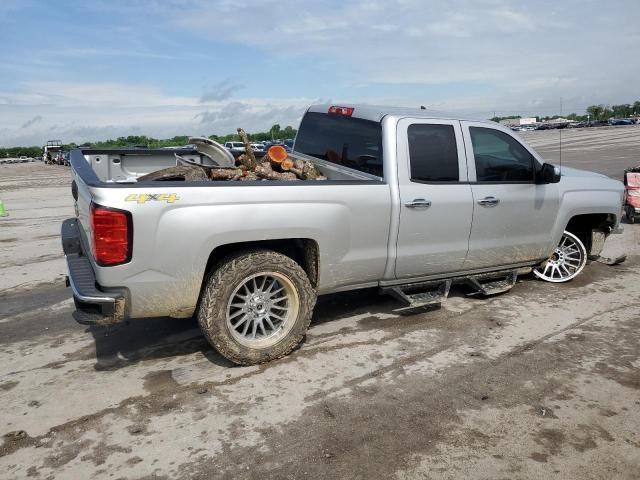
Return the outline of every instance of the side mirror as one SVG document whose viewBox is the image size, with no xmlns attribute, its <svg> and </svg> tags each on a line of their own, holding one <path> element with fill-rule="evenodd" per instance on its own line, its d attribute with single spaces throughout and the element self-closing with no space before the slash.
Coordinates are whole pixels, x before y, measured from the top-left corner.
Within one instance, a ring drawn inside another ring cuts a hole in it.
<svg viewBox="0 0 640 480">
<path fill-rule="evenodd" d="M 552 183 L 556 183 L 560 182 L 561 175 L 560 168 L 551 164 L 544 163 L 539 173 L 539 183 L 547 184 Z"/>
</svg>

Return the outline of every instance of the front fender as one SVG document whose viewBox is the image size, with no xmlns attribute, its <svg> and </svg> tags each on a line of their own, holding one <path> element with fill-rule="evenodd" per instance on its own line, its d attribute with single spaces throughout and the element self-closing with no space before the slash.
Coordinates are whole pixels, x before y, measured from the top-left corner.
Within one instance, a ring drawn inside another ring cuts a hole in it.
<svg viewBox="0 0 640 480">
<path fill-rule="evenodd" d="M 549 248 L 549 255 L 551 253 L 560 240 L 562 235 L 572 218 L 579 215 L 596 214 L 603 214 L 610 215 L 615 219 L 614 224 L 614 228 L 616 228 L 620 220 L 622 204 L 622 195 L 623 189 L 610 188 L 612 189 L 579 189 L 567 190 L 562 193 L 559 210 L 550 239 Z"/>
</svg>

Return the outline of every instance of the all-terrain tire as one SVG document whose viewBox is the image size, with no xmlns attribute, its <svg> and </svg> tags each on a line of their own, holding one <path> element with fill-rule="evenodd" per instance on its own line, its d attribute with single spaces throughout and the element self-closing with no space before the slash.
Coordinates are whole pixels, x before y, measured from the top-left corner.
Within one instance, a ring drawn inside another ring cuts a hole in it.
<svg viewBox="0 0 640 480">
<path fill-rule="evenodd" d="M 255 249 L 231 255 L 215 268 L 209 277 L 204 288 L 197 317 L 200 328 L 207 339 L 222 356 L 237 364 L 244 365 L 251 365 L 263 363 L 286 356 L 302 341 L 310 323 L 316 300 L 316 294 L 305 272 L 297 262 L 287 256 L 271 250 L 263 249 Z M 297 316 L 287 320 L 293 322 L 286 334 L 273 345 L 259 348 L 244 345 L 235 338 L 227 321 L 228 307 L 230 298 L 246 278 L 262 272 L 272 272 L 276 275 L 285 276 L 294 287 L 298 302 Z"/>
</svg>

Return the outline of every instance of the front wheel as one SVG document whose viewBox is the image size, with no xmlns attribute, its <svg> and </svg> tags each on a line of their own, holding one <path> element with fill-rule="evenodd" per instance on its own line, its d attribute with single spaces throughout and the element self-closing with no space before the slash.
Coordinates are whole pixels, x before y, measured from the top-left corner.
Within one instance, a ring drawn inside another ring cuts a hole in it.
<svg viewBox="0 0 640 480">
<path fill-rule="evenodd" d="M 534 268 L 533 273 L 539 278 L 546 281 L 556 283 L 568 282 L 580 274 L 586 264 L 587 258 L 586 248 L 579 238 L 570 232 L 565 231 L 558 245 L 549 259 L 544 262 L 540 265 Z"/>
<path fill-rule="evenodd" d="M 629 223 L 634 224 L 635 222 L 635 208 L 629 205 L 628 204 L 625 208 L 625 212 L 627 219 Z"/>
<path fill-rule="evenodd" d="M 253 250 L 230 257 L 213 272 L 206 284 L 198 314 L 198 321 L 203 334 L 219 353 L 234 363 L 245 365 L 259 364 L 288 355 L 300 342 L 309 326 L 316 299 L 316 295 L 304 270 L 291 258 L 271 250 Z"/>
</svg>

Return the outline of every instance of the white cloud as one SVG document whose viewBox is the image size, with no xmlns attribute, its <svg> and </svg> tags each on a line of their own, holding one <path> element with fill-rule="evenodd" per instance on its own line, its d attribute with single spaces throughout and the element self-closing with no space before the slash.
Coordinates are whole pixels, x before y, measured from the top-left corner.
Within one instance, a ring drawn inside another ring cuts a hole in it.
<svg viewBox="0 0 640 480">
<path fill-rule="evenodd" d="M 410 84 L 426 85 L 470 82 L 483 84 L 507 95 L 516 93 L 527 100 L 539 99 L 543 95 L 556 99 L 561 95 L 592 94 L 615 92 L 621 97 L 635 95 L 640 63 L 633 61 L 637 55 L 637 20 L 640 16 L 640 3 L 634 0 L 613 2 L 565 1 L 514 2 L 506 0 L 402 0 L 379 2 L 364 0 L 334 3 L 328 6 L 323 2 L 300 2 L 292 0 L 248 0 L 241 2 L 196 0 L 189 2 L 191 8 L 166 14 L 179 26 L 220 41 L 234 42 L 276 52 L 286 49 L 297 55 L 321 56 L 341 63 L 359 83 Z M 237 28 L 241 18 L 260 18 L 261 28 Z"/>
<path fill-rule="evenodd" d="M 62 50 L 45 50 L 38 52 L 41 57 L 69 57 L 82 59 L 100 57 L 126 57 L 154 59 L 173 60 L 177 60 L 184 59 L 184 55 L 178 56 L 174 55 L 170 55 L 147 51 L 128 50 L 124 50 L 113 48 L 84 48 L 75 47 Z"/>
<path fill-rule="evenodd" d="M 134 107 L 197 104 L 197 100 L 189 97 L 176 97 L 164 95 L 159 88 L 147 85 L 136 85 L 123 83 L 105 82 L 94 82 L 29 81 L 23 83 L 13 92 L 0 92 L 0 103 L 19 105 L 55 105 L 60 107 L 77 106 L 127 106 Z"/>
<path fill-rule="evenodd" d="M 302 63 L 330 66 L 325 78 L 320 67 L 315 69 L 322 81 L 335 86 L 330 95 L 337 101 L 405 105 L 425 105 L 432 109 L 487 116 L 510 113 L 533 114 L 557 113 L 562 96 L 565 113 L 582 111 L 589 103 L 617 103 L 637 100 L 640 65 L 636 60 L 640 36 L 637 32 L 640 4 L 637 0 L 607 2 L 582 0 L 519 2 L 504 0 L 360 0 L 324 2 L 293 0 L 149 0 L 141 3 L 128 0 L 94 0 L 82 5 L 97 15 L 116 15 L 123 20 L 115 28 L 125 37 L 135 31 L 135 39 L 124 53 L 108 45 L 75 45 L 52 53 L 44 49 L 23 60 L 19 54 L 2 59 L 2 71 L 24 75 L 25 81 L 11 90 L 0 82 L 0 145 L 40 143 L 53 135 L 68 141 L 98 139 L 137 132 L 157 136 L 227 133 L 240 125 L 250 130 L 263 129 L 276 122 L 295 125 L 307 105 L 315 102 L 312 86 L 300 98 L 259 98 L 251 92 L 257 82 L 243 78 L 245 71 L 224 72 L 220 77 L 200 80 L 204 91 L 175 94 L 160 86 L 171 84 L 160 78 L 152 84 L 81 81 L 38 81 L 48 77 L 57 58 L 100 58 L 103 64 L 118 56 L 163 61 L 181 57 L 181 38 L 199 36 L 203 47 L 213 40 L 215 47 L 262 52 L 260 60 L 278 62 L 295 70 Z M 202 74 L 196 62 L 176 62 L 190 79 Z M 22 1 L 0 2 L 0 12 L 22 8 Z M 170 41 L 173 48 L 167 49 L 146 37 Z M 273 78 L 265 78 L 261 90 L 267 90 Z M 305 91 L 305 85 L 296 84 L 295 91 Z"/>
<path fill-rule="evenodd" d="M 200 101 L 203 103 L 210 102 L 217 102 L 227 100 L 236 92 L 242 89 L 244 86 L 229 79 L 227 79 L 207 87 L 205 92 Z"/>
<path fill-rule="evenodd" d="M 283 125 L 297 125 L 306 106 L 319 100 L 311 98 L 243 98 L 232 101 L 210 101 L 203 105 L 199 97 L 182 97 L 165 95 L 158 89 L 150 86 L 107 83 L 28 82 L 22 85 L 18 93 L 0 92 L 0 145 L 6 146 L 21 145 L 38 145 L 54 137 L 67 142 L 79 142 L 104 139 L 135 134 L 165 138 L 181 134 L 188 135 L 228 134 L 238 127 L 253 131 L 264 129 L 275 123 Z"/>
<path fill-rule="evenodd" d="M 22 124 L 21 129 L 26 129 L 39 122 L 42 121 L 43 117 L 41 115 L 37 115 L 32 118 L 28 120 L 24 123 Z"/>
</svg>

